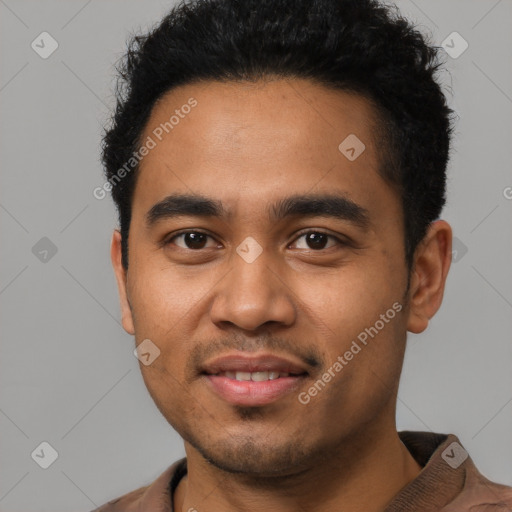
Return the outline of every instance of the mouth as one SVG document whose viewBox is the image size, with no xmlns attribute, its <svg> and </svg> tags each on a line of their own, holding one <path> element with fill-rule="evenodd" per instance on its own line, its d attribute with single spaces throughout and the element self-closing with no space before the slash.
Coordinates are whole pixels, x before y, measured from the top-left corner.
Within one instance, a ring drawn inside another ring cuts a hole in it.
<svg viewBox="0 0 512 512">
<path fill-rule="evenodd" d="M 286 372 L 272 371 L 257 371 L 253 372 L 239 371 L 225 371 L 214 375 L 225 377 L 229 379 L 240 381 L 248 381 L 261 382 L 271 380 L 275 380 L 280 378 L 295 377 L 299 375 Z"/>
<path fill-rule="evenodd" d="M 275 402 L 283 398 L 299 388 L 304 380 L 309 374 L 304 365 L 293 359 L 280 357 L 268 354 L 256 356 L 250 356 L 239 353 L 217 358 L 205 364 L 201 372 L 210 390 L 223 400 L 233 405 L 244 406 L 261 406 Z"/>
</svg>

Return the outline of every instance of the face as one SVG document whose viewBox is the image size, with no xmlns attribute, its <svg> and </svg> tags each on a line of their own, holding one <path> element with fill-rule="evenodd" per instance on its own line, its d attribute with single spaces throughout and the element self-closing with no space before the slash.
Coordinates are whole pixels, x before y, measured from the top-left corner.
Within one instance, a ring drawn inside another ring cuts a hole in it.
<svg viewBox="0 0 512 512">
<path fill-rule="evenodd" d="M 121 268 L 119 234 L 115 233 L 112 252 L 121 298 L 124 328 L 140 342 L 151 339 L 150 354 L 157 347 L 160 353 L 149 365 L 140 364 L 145 384 L 162 414 L 184 439 L 189 450 L 199 453 L 221 469 L 260 475 L 290 474 L 318 463 L 326 454 L 341 453 L 360 435 L 394 428 L 395 401 L 406 337 L 413 320 L 406 293 L 408 273 L 404 255 L 403 217 L 399 195 L 378 175 L 379 152 L 374 135 L 376 119 L 372 106 L 360 96 L 327 89 L 305 80 L 279 80 L 262 83 L 209 83 L 184 86 L 170 91 L 155 105 L 142 138 L 151 148 L 141 162 L 134 194 L 129 239 L 129 271 Z M 418 281 L 412 280 L 412 293 L 418 290 Z"/>
</svg>

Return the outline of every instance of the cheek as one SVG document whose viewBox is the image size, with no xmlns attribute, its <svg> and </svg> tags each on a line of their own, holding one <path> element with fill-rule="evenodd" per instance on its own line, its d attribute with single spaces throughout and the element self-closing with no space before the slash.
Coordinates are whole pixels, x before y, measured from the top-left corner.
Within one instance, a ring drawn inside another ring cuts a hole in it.
<svg viewBox="0 0 512 512">
<path fill-rule="evenodd" d="M 310 405 L 318 417 L 329 417 L 331 423 L 344 428 L 362 424 L 375 419 L 381 410 L 384 414 L 398 386 L 405 345 L 404 323 L 399 304 L 383 302 L 384 306 L 380 307 L 374 303 L 375 297 L 361 295 L 362 302 L 357 305 L 351 303 L 330 309 L 326 307 L 322 312 L 323 316 L 322 323 L 329 323 L 329 330 L 322 341 L 325 351 L 325 373 L 317 378 L 329 381 L 318 393 L 314 389 L 308 388 L 315 396 L 311 401 Z M 350 411 L 349 418 L 346 411 Z M 311 386 L 317 385 L 318 381 Z"/>
<path fill-rule="evenodd" d="M 131 281 L 130 294 L 130 299 L 137 342 L 138 344 L 149 338 L 159 352 L 157 357 L 148 366 L 140 364 L 141 373 L 149 392 L 162 412 L 161 405 L 172 403 L 179 403 L 182 394 L 183 370 L 185 363 L 186 351 L 186 340 L 191 338 L 186 328 L 189 315 L 193 314 L 194 304 L 198 301 L 194 294 L 182 292 L 176 280 L 171 277 L 171 273 L 167 271 L 150 271 L 146 269 L 134 273 L 138 278 Z"/>
<path fill-rule="evenodd" d="M 296 296 L 300 298 L 303 309 L 317 328 L 324 326 L 326 335 L 336 344 L 336 338 L 342 343 L 355 337 L 366 328 L 374 325 L 390 309 L 391 321 L 385 325 L 396 324 L 397 305 L 393 310 L 393 304 L 402 302 L 406 276 L 403 268 L 388 259 L 383 258 L 379 261 L 373 256 L 369 256 L 363 261 L 354 261 L 345 267 L 341 267 L 329 273 L 319 274 L 307 279 L 299 278 L 295 283 Z"/>
<path fill-rule="evenodd" d="M 337 360 L 344 368 L 332 371 L 337 375 L 333 378 L 332 395 L 325 394 L 324 399 L 343 402 L 354 400 L 352 405 L 356 410 L 364 402 L 371 401 L 375 395 L 376 406 L 396 383 L 400 372 L 406 336 L 405 308 L 402 299 L 405 284 L 403 268 L 383 258 L 374 265 L 354 265 L 350 268 L 339 269 L 326 277 L 319 277 L 298 291 L 298 295 L 304 298 L 304 308 L 308 313 L 311 323 L 315 326 L 314 337 L 325 352 L 325 361 L 328 370 Z"/>
<path fill-rule="evenodd" d="M 173 268 L 167 264 L 153 264 L 149 262 L 143 265 L 137 265 L 133 270 L 134 279 L 129 282 L 129 294 L 133 312 L 135 328 L 138 337 L 142 336 L 146 337 L 167 338 L 171 330 L 180 331 L 189 320 L 195 316 L 201 307 L 202 301 L 211 286 L 208 279 L 191 278 L 178 269 Z"/>
<path fill-rule="evenodd" d="M 163 352 L 160 357 L 156 360 L 150 366 L 142 368 L 141 372 L 146 387 L 155 404 L 161 413 L 166 419 L 176 430 L 181 431 L 183 426 L 182 423 L 186 418 L 194 417 L 200 405 L 195 397 L 191 396 L 187 387 L 183 385 L 182 377 L 180 373 L 181 362 L 166 358 L 168 357 Z"/>
</svg>

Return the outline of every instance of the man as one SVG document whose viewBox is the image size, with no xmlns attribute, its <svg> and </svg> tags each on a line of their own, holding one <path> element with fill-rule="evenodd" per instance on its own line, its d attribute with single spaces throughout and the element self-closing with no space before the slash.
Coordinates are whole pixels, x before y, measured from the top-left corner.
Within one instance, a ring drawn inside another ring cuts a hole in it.
<svg viewBox="0 0 512 512">
<path fill-rule="evenodd" d="M 113 233 L 111 253 L 119 290 L 124 330 L 135 337 L 144 381 L 159 410 L 185 441 L 186 458 L 171 465 L 155 482 L 99 507 L 98 511 L 366 511 L 469 511 L 512 510 L 512 489 L 484 479 L 455 435 L 396 431 L 395 410 L 407 332 L 421 333 L 440 306 L 451 259 L 451 227 L 439 217 L 445 201 L 445 177 L 452 117 L 436 79 L 437 53 L 409 23 L 375 1 L 319 0 L 204 0 L 180 5 L 146 36 L 135 38 L 120 71 L 123 82 L 114 119 L 104 138 L 105 190 L 111 190 L 119 212 L 120 230 Z"/>
</svg>

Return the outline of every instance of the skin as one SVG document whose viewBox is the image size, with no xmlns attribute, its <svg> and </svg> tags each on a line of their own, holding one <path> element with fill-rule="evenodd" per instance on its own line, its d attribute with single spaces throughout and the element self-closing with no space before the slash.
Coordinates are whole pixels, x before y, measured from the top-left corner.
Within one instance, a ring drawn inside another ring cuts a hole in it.
<svg viewBox="0 0 512 512">
<path fill-rule="evenodd" d="M 113 233 L 111 255 L 120 293 L 123 327 L 140 342 L 148 337 L 160 348 L 160 356 L 149 366 L 140 365 L 144 381 L 159 410 L 184 439 L 189 473 L 180 483 L 174 498 L 175 511 L 279 511 L 283 512 L 353 510 L 380 511 L 421 469 L 398 438 L 395 421 L 396 400 L 407 332 L 421 333 L 440 306 L 451 258 L 451 227 L 442 220 L 434 222 L 416 252 L 408 290 L 408 269 L 405 261 L 403 217 L 399 195 L 378 173 L 379 153 L 373 132 L 377 122 L 372 104 L 360 96 L 332 90 L 306 80 L 278 79 L 254 83 L 208 82 L 184 86 L 169 91 L 153 109 L 142 140 L 193 96 L 199 104 L 142 160 L 134 194 L 129 239 L 129 270 L 122 267 L 120 232 Z M 299 389 L 270 404 L 257 407 L 235 407 L 215 394 L 198 373 L 198 363 L 233 350 L 315 359 Z M 348 198 L 368 211 L 369 223 L 364 228 L 351 221 L 324 216 L 299 215 L 279 220 L 269 218 L 268 205 L 293 194 L 334 194 Z M 150 227 L 145 219 L 148 211 L 161 200 L 174 193 L 198 194 L 221 202 L 229 215 L 222 218 L 190 215 L 160 220 Z M 366 328 L 373 325 L 397 301 L 404 307 L 306 406 L 297 399 L 299 393 L 308 390 Z M 349 161 L 337 148 L 349 134 L 356 134 L 367 148 L 355 161 Z M 247 236 L 254 238 L 264 250 L 254 262 L 248 264 L 235 250 Z M 185 237 L 172 238 L 179 229 L 199 230 L 207 235 L 203 248 L 190 248 Z M 303 231 L 326 232 L 325 248 L 311 247 Z"/>
</svg>

